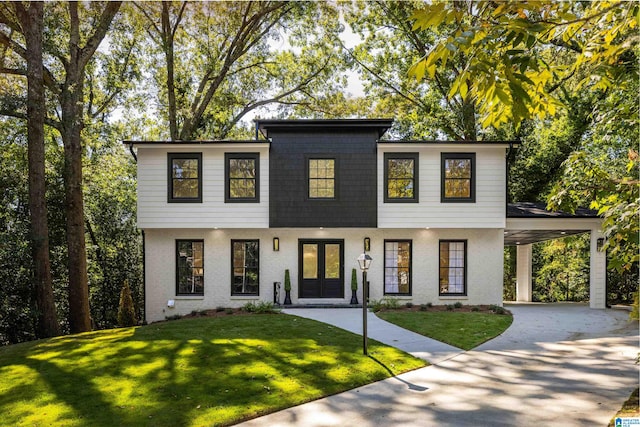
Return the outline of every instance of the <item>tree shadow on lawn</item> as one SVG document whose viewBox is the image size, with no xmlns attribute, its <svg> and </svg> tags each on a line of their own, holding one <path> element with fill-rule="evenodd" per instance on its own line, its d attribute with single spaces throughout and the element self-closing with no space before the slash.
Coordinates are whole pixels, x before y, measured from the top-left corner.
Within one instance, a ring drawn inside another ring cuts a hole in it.
<svg viewBox="0 0 640 427">
<path fill-rule="evenodd" d="M 81 421 L 92 426 L 113 425 L 157 425 L 224 424 L 297 404 L 358 386 L 394 373 L 379 367 L 358 353 L 358 341 L 350 334 L 342 332 L 336 334 L 333 327 L 317 324 L 290 316 L 271 316 L 268 322 L 262 322 L 259 316 L 235 316 L 211 321 L 192 319 L 155 324 L 144 327 L 89 333 L 36 343 L 16 365 L 25 365 L 38 374 L 24 380 L 43 383 L 40 387 L 17 383 L 12 385 L 0 404 L 3 411 L 44 394 L 51 393 L 50 401 L 58 406 L 58 417 L 50 421 L 55 423 Z M 29 414 L 22 412 L 18 421 Z"/>
</svg>

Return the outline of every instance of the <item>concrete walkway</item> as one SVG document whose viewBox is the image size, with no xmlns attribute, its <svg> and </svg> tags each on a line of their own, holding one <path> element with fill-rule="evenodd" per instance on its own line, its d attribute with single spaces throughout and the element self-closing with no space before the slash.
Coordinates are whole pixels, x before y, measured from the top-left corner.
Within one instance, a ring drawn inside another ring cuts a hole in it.
<svg viewBox="0 0 640 427">
<path fill-rule="evenodd" d="M 593 310 L 583 305 L 571 304 L 552 305 L 513 305 L 506 307 L 514 313 L 514 323 L 503 335 L 471 351 L 463 352 L 430 340 L 426 341 L 397 331 L 370 317 L 370 336 L 435 361 L 434 365 L 246 422 L 242 426 L 356 426 L 360 427 L 387 426 L 605 426 L 638 384 L 638 366 L 634 363 L 638 353 L 638 324 L 627 322 L 628 312 L 612 310 Z M 322 309 L 297 310 L 291 314 L 318 319 L 357 333 L 363 319 L 360 310 L 340 309 L 343 313 Z"/>
</svg>

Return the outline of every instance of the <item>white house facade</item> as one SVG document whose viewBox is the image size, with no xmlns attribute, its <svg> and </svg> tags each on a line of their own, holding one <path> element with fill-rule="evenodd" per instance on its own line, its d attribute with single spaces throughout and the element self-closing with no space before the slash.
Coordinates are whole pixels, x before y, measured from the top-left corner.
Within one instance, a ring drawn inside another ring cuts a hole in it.
<svg viewBox="0 0 640 427">
<path fill-rule="evenodd" d="M 480 142 L 391 141 L 380 139 L 393 122 L 386 119 L 356 120 L 261 120 L 256 123 L 264 138 L 245 141 L 124 141 L 137 150 L 138 172 L 138 227 L 143 230 L 145 246 L 145 319 L 150 322 L 215 307 L 239 307 L 250 301 L 282 301 L 285 270 L 290 271 L 292 304 L 349 304 L 351 297 L 351 275 L 363 250 L 374 259 L 368 274 L 370 298 L 377 299 L 390 297 L 415 304 L 502 304 L 503 282 L 503 250 L 508 230 L 506 187 L 506 157 L 516 142 Z M 362 298 L 361 276 L 358 270 L 358 300 Z M 526 299 L 527 284 L 522 282 L 520 295 Z M 598 281 L 593 289 L 605 288 Z M 587 231 L 597 229 L 590 222 Z"/>
</svg>

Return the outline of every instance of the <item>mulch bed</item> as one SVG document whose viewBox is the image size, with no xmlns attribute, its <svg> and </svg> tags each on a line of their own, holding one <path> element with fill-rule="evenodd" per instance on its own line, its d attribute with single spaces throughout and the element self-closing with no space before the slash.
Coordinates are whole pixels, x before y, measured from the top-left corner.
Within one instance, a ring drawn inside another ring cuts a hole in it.
<svg viewBox="0 0 640 427">
<path fill-rule="evenodd" d="M 424 311 L 431 312 L 468 312 L 489 313 L 493 313 L 495 306 L 489 305 L 463 305 L 459 308 L 453 307 L 453 303 L 449 305 L 433 305 L 429 307 L 425 305 L 412 305 L 410 308 L 404 305 L 394 309 L 383 308 L 381 311 L 390 312 Z M 504 309 L 505 314 L 511 315 L 512 314 L 508 309 Z M 477 310 L 473 309 L 477 307 Z"/>
</svg>

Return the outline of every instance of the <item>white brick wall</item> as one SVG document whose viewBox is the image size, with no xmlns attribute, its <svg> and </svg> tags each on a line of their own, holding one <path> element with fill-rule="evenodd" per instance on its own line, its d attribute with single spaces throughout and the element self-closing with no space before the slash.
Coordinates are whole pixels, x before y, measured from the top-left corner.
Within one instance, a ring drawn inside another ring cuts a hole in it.
<svg viewBox="0 0 640 427">
<path fill-rule="evenodd" d="M 371 284 L 371 299 L 383 299 L 384 239 L 413 239 L 412 296 L 399 298 L 406 302 L 444 304 L 460 301 L 464 304 L 502 304 L 503 238 L 503 229 L 421 229 L 207 229 L 146 229 L 146 305 L 147 321 L 154 322 L 176 314 L 187 314 L 194 310 L 211 309 L 219 306 L 228 307 L 239 307 L 252 300 L 273 301 L 273 281 L 284 282 L 284 270 L 288 268 L 291 274 L 293 303 L 348 303 L 351 295 L 350 286 L 351 268 L 358 268 L 356 258 L 363 251 L 363 237 L 370 237 L 373 262 L 367 278 Z M 344 299 L 298 300 L 298 238 L 323 239 L 345 239 L 345 272 L 345 286 Z M 205 239 L 205 289 L 204 296 L 196 297 L 175 296 L 175 239 Z M 231 271 L 231 239 L 260 239 L 260 297 L 234 297 L 230 296 Z M 467 239 L 467 297 L 438 297 L 438 239 Z M 272 237 L 280 237 L 280 251 L 274 252 L 272 248 Z M 358 300 L 362 301 L 361 273 L 358 269 Z M 168 299 L 175 299 L 175 308 L 167 308 Z"/>
</svg>

